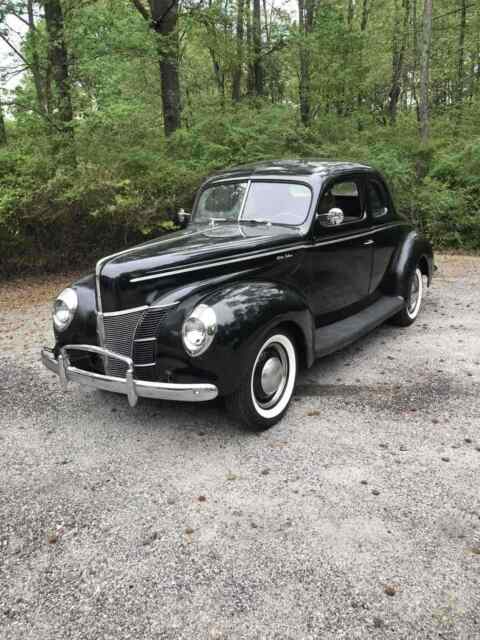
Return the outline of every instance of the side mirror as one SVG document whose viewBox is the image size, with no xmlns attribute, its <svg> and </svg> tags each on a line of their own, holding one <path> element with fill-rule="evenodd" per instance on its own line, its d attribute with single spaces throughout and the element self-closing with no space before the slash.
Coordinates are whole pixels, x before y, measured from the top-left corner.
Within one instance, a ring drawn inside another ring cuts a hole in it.
<svg viewBox="0 0 480 640">
<path fill-rule="evenodd" d="M 341 208 L 335 207 L 328 211 L 328 213 L 324 214 L 319 214 L 318 218 L 320 222 L 323 226 L 334 226 L 342 224 L 344 220 L 344 214 Z"/>
<path fill-rule="evenodd" d="M 178 223 L 182 226 L 187 226 L 190 216 L 191 218 L 191 213 L 186 212 L 182 207 L 178 212 L 177 215 L 178 219 Z"/>
</svg>

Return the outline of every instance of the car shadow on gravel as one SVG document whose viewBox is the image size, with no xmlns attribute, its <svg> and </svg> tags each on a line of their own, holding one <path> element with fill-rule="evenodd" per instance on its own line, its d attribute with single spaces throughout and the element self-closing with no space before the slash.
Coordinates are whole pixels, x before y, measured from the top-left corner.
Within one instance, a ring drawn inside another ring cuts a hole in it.
<svg viewBox="0 0 480 640">
<path fill-rule="evenodd" d="M 240 427 L 226 412 L 223 399 L 219 398 L 201 403 L 189 403 L 140 398 L 136 406 L 132 409 L 123 395 L 99 391 L 92 391 L 86 392 L 79 388 L 75 392 L 88 394 L 88 402 L 94 404 L 91 408 L 95 413 L 99 408 L 104 415 L 112 415 L 120 429 L 128 431 L 133 430 L 145 432 L 172 431 L 194 432 L 198 434 L 205 435 L 221 430 L 224 435 L 231 437 L 238 433 Z"/>
</svg>

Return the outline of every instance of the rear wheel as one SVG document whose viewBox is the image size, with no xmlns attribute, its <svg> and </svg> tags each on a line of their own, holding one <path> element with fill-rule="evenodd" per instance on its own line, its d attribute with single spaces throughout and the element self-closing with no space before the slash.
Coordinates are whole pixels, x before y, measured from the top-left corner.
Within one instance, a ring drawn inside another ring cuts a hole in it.
<svg viewBox="0 0 480 640">
<path fill-rule="evenodd" d="M 401 326 L 408 326 L 412 324 L 419 315 L 422 303 L 424 290 L 423 281 L 423 275 L 418 265 L 410 278 L 408 289 L 408 293 L 405 306 L 402 310 L 392 318 L 392 323 Z"/>
<path fill-rule="evenodd" d="M 294 344 L 290 336 L 286 332 L 276 331 L 262 341 L 251 360 L 245 376 L 236 392 L 226 398 L 227 407 L 234 418 L 238 419 L 248 428 L 255 431 L 261 431 L 269 428 L 278 422 L 284 415 L 292 398 L 296 380 L 297 370 L 297 356 Z"/>
</svg>

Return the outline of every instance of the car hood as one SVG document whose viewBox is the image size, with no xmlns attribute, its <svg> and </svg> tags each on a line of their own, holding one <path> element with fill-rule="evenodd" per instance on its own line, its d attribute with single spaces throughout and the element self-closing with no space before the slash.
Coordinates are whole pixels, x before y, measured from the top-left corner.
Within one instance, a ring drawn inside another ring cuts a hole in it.
<svg viewBox="0 0 480 640">
<path fill-rule="evenodd" d="M 188 267 L 195 266 L 231 256 L 240 257 L 261 250 L 289 245 L 302 238 L 298 229 L 276 225 L 245 225 L 220 223 L 214 227 L 190 225 L 187 229 L 170 234 L 158 240 L 150 241 L 101 260 L 97 268 L 100 278 L 101 303 L 103 312 L 117 311 L 143 304 L 150 304 L 163 292 L 198 277 L 198 271 L 189 271 Z"/>
</svg>

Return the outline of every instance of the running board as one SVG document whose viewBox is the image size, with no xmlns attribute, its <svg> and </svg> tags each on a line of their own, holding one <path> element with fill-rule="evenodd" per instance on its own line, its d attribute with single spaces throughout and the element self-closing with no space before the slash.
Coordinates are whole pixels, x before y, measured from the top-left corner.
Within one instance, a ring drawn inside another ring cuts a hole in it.
<svg viewBox="0 0 480 640">
<path fill-rule="evenodd" d="M 404 308 L 405 301 L 402 297 L 384 296 L 374 303 L 360 312 L 345 319 L 319 328 L 315 333 L 315 354 L 317 358 L 324 356 L 341 349 L 347 346 L 368 333 Z"/>
</svg>

